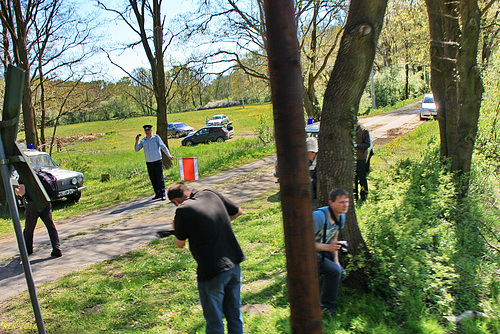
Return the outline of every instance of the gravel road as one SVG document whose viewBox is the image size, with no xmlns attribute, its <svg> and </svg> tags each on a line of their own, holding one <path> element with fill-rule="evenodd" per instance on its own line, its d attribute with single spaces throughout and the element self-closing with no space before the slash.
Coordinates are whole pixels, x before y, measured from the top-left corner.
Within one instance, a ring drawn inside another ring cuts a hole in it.
<svg viewBox="0 0 500 334">
<path fill-rule="evenodd" d="M 43 223 L 39 222 L 34 243 L 34 254 L 30 256 L 30 263 L 36 285 L 53 280 L 85 267 L 138 248 L 156 238 L 155 231 L 170 227 L 175 208 L 171 203 L 159 201 L 152 202 L 148 196 L 83 216 L 56 222 L 62 246 L 63 258 L 50 258 L 50 242 Z M 268 157 L 246 165 L 189 184 L 192 188 L 203 189 L 210 188 L 215 189 L 239 204 L 243 203 L 267 191 L 278 187 L 273 176 L 275 157 Z M 362 119 L 360 121 L 369 131 L 375 146 L 383 144 L 416 128 L 421 122 L 418 116 L 417 102 L 391 113 Z M 0 240 L 0 309 L 9 299 L 27 288 L 17 246 L 16 239 Z"/>
</svg>

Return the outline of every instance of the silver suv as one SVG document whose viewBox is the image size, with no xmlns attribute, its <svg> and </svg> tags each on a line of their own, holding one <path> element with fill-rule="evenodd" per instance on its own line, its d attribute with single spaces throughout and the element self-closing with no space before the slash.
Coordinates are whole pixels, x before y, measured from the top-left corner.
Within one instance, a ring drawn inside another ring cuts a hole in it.
<svg viewBox="0 0 500 334">
<path fill-rule="evenodd" d="M 57 197 L 51 199 L 58 199 L 64 197 L 71 201 L 78 201 L 81 196 L 81 191 L 86 188 L 83 184 L 84 178 L 84 174 L 79 172 L 62 169 L 51 159 L 50 155 L 45 152 L 43 152 L 31 149 L 26 149 L 24 153 L 33 169 L 40 169 L 49 173 L 55 176 L 57 180 L 58 189 L 58 193 Z"/>
</svg>

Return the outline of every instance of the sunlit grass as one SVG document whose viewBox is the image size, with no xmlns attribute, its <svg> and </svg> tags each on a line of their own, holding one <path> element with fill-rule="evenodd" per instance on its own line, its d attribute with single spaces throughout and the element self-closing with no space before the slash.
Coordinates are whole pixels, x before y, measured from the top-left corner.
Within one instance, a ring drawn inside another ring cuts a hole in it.
<svg viewBox="0 0 500 334">
<path fill-rule="evenodd" d="M 135 136 L 139 133 L 143 134 L 142 124 L 156 124 L 156 117 L 138 117 L 121 120 L 102 121 L 67 125 L 58 127 L 57 136 L 65 142 L 71 137 L 73 144 L 63 146 L 62 152 L 53 152 L 52 157 L 63 168 L 80 171 L 85 174 L 85 189 L 80 200 L 77 204 L 60 201 L 54 202 L 53 216 L 56 221 L 141 197 L 151 195 L 152 190 L 146 168 L 143 151 L 134 152 Z M 169 139 L 168 143 L 171 153 L 176 157 L 197 157 L 200 177 L 205 177 L 258 159 L 275 153 L 274 145 L 264 145 L 253 135 L 260 116 L 271 118 L 272 105 L 262 105 L 237 107 L 169 114 L 169 121 L 183 121 L 197 129 L 205 125 L 205 118 L 217 113 L 225 113 L 233 123 L 235 134 L 234 138 L 222 143 L 203 144 L 191 147 L 184 147 L 180 144 L 181 139 Z M 0 237 L 13 234 L 13 226 L 8 212 L 0 212 Z M 174 159 L 173 168 L 164 171 L 166 185 L 173 182 L 180 180 L 178 161 Z M 110 181 L 101 182 L 101 174 L 110 174 Z M 90 136 L 97 140 L 87 141 Z M 24 221 L 22 211 L 20 220 Z M 52 133 L 49 128 L 46 133 Z"/>
</svg>

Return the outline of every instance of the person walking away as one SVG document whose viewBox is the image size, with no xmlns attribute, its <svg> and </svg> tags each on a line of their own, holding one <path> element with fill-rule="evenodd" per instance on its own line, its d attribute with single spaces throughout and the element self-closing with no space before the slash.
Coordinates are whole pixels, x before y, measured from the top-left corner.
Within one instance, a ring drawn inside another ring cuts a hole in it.
<svg viewBox="0 0 500 334">
<path fill-rule="evenodd" d="M 174 219 L 174 234 L 175 245 L 179 248 L 184 248 L 187 238 L 189 242 L 189 248 L 198 265 L 197 272 L 198 290 L 206 324 L 206 334 L 224 333 L 223 314 L 226 319 L 228 333 L 233 334 L 243 333 L 243 319 L 241 311 L 241 274 L 240 263 L 246 259 L 232 229 L 231 222 L 242 214 L 243 210 L 231 201 L 215 191 L 206 189 L 201 191 L 190 189 L 182 182 L 177 182 L 167 188 L 167 197 L 177 206 Z"/>
<path fill-rule="evenodd" d="M 337 303 L 338 293 L 341 281 L 346 277 L 340 264 L 338 252 L 341 249 L 345 242 L 338 241 L 338 236 L 345 224 L 345 216 L 349 207 L 349 201 L 347 192 L 339 188 L 334 188 L 329 194 L 329 199 L 328 206 L 322 207 L 313 212 L 313 216 L 315 235 L 315 246 L 317 253 L 317 258 L 320 290 L 320 294 L 323 312 L 335 316 L 337 311 L 336 307 Z"/>
<path fill-rule="evenodd" d="M 45 225 L 48 232 L 52 247 L 52 251 L 50 255 L 53 257 L 62 257 L 62 252 L 60 246 L 60 242 L 57 230 L 52 218 L 52 207 L 50 201 L 48 204 L 42 211 L 38 212 L 35 204 L 32 199 L 26 191 L 25 185 L 19 179 L 19 186 L 15 190 L 16 195 L 23 197 L 24 195 L 25 205 L 25 226 L 23 233 L 24 238 L 28 254 L 30 256 L 33 252 L 33 246 L 34 232 L 39 216 Z M 38 171 L 36 175 L 40 178 Z"/>
<path fill-rule="evenodd" d="M 139 142 L 140 134 L 135 137 L 135 151 L 137 152 L 144 148 L 144 153 L 149 177 L 156 195 L 151 200 L 165 200 L 165 187 L 163 173 L 163 168 L 161 152 L 162 151 L 172 160 L 174 159 L 169 150 L 158 135 L 152 135 L 152 125 L 145 125 L 143 126 L 146 136 Z"/>
<path fill-rule="evenodd" d="M 358 120 L 357 125 L 355 138 L 356 160 L 356 168 L 354 190 L 354 198 L 358 201 L 358 184 L 360 189 L 359 188 L 360 197 L 361 201 L 366 201 L 368 194 L 367 171 L 367 162 L 369 151 L 371 144 L 370 136 L 368 130 L 361 125 Z"/>
</svg>

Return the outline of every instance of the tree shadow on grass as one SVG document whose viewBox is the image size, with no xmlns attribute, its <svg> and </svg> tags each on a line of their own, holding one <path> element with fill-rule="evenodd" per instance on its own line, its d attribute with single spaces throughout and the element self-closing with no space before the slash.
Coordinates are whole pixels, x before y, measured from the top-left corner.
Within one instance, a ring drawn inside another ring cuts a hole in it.
<svg viewBox="0 0 500 334">
<path fill-rule="evenodd" d="M 267 199 L 268 202 L 275 203 L 280 202 L 280 193 L 279 191 L 273 195 L 269 196 Z"/>
</svg>

